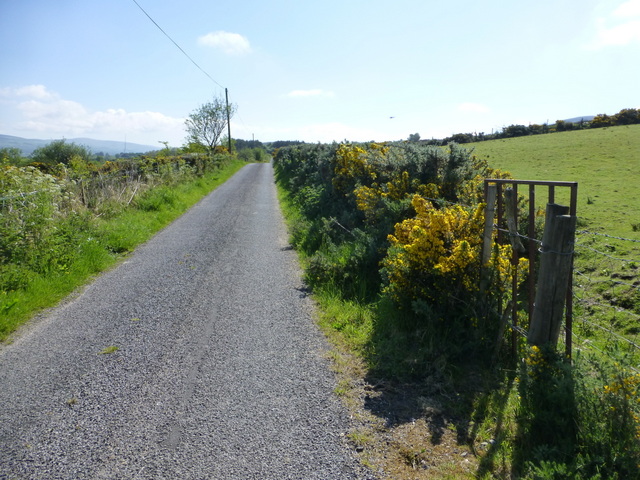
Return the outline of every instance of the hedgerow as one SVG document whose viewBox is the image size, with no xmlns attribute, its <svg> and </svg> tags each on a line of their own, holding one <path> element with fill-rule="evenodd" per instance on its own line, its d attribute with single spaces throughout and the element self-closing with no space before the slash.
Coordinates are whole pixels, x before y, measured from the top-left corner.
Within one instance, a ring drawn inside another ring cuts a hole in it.
<svg viewBox="0 0 640 480">
<path fill-rule="evenodd" d="M 348 299 L 370 300 L 382 295 L 394 301 L 405 324 L 413 328 L 452 332 L 467 339 L 466 347 L 477 349 L 478 338 L 489 338 L 465 327 L 471 322 L 488 317 L 505 295 L 505 288 L 496 288 L 480 293 L 478 289 L 482 267 L 496 270 L 495 282 L 508 282 L 511 270 L 509 249 L 496 247 L 490 265 L 481 265 L 480 253 L 484 223 L 481 199 L 481 178 L 490 174 L 505 175 L 491 170 L 458 145 L 443 148 L 408 143 L 372 144 L 301 145 L 279 149 L 273 158 L 278 180 L 284 184 L 304 217 L 294 229 L 293 242 L 308 255 L 306 279 L 312 288 L 338 287 Z"/>
<path fill-rule="evenodd" d="M 156 212 L 172 206 L 175 200 L 175 186 L 191 180 L 195 181 L 209 171 L 213 171 L 229 159 L 228 155 L 201 156 L 197 155 L 168 156 L 160 155 L 100 163 L 89 161 L 79 155 L 73 155 L 61 164 L 34 162 L 30 166 L 0 165 L 0 315 L 9 319 L 20 303 L 14 297 L 21 295 L 38 279 L 68 276 L 85 252 L 100 249 L 108 256 L 125 252 L 133 245 L 131 240 L 125 241 L 124 237 L 135 238 L 135 232 L 126 232 L 123 236 L 102 225 L 126 211 Z M 0 338 L 12 328 L 0 323 Z"/>
</svg>

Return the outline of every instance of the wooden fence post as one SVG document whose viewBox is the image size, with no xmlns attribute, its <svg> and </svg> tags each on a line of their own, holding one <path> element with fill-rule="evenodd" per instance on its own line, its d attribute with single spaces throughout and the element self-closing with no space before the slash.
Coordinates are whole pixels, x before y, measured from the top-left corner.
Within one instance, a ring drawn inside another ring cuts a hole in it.
<svg viewBox="0 0 640 480">
<path fill-rule="evenodd" d="M 490 280 L 490 272 L 487 266 L 491 258 L 493 243 L 493 235 L 495 212 L 495 207 L 497 192 L 497 185 L 494 184 L 486 185 L 485 224 L 484 229 L 482 255 L 482 269 L 480 287 L 481 292 L 485 292 L 488 287 Z"/>
<path fill-rule="evenodd" d="M 542 242 L 539 275 L 532 321 L 528 335 L 528 342 L 533 345 L 541 346 L 550 342 L 555 347 L 559 338 L 568 287 L 571 280 L 571 273 L 577 216 L 568 214 L 570 209 L 566 206 L 549 203 L 547 206 L 544 232 Z"/>
</svg>

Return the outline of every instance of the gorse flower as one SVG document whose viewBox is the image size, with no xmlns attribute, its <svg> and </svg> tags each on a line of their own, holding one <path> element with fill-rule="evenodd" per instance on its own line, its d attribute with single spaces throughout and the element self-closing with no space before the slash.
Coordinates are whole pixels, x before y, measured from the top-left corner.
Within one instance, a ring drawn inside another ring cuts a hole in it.
<svg viewBox="0 0 640 480">
<path fill-rule="evenodd" d="M 416 211 L 416 217 L 406 220 L 396 225 L 394 234 L 388 237 L 392 246 L 396 247 L 396 254 L 388 257 L 384 263 L 391 280 L 390 291 L 396 290 L 392 283 L 400 279 L 400 271 L 404 271 L 412 277 L 400 282 L 410 289 L 413 282 L 420 289 L 424 282 L 414 282 L 416 275 L 435 276 L 439 277 L 437 283 L 447 279 L 447 284 L 456 284 L 469 292 L 479 289 L 480 258 L 482 246 L 483 216 L 483 204 L 478 205 L 475 209 L 466 209 L 458 205 L 436 209 L 430 201 L 419 195 L 414 195 L 412 204 Z M 509 265 L 510 252 L 504 249 L 498 252 L 498 264 L 504 267 Z M 414 292 L 423 295 L 432 289 L 433 285 L 429 285 L 421 292 Z M 508 277 L 508 269 L 504 269 L 503 276 Z"/>
<path fill-rule="evenodd" d="M 348 193 L 351 187 L 355 184 L 357 180 L 366 177 L 375 180 L 376 175 L 374 170 L 367 158 L 368 154 L 366 150 L 360 146 L 343 144 L 337 149 L 334 171 L 333 185 L 339 192 Z"/>
</svg>

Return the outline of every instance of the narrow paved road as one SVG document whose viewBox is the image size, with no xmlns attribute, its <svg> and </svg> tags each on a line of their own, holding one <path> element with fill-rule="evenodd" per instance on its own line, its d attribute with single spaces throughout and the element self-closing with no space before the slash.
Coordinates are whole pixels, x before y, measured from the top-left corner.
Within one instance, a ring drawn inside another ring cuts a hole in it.
<svg viewBox="0 0 640 480">
<path fill-rule="evenodd" d="M 303 292 L 295 253 L 287 248 L 286 234 L 277 203 L 271 164 L 250 165 L 135 252 L 117 268 L 99 277 L 81 294 L 34 323 L 12 344 L 0 347 L 0 479 L 354 479 L 366 477 L 344 440 L 349 420 L 333 392 L 334 380 L 323 354 L 326 346 L 311 318 L 312 304 Z M 106 347 L 117 347 L 116 352 L 100 354 Z"/>
</svg>

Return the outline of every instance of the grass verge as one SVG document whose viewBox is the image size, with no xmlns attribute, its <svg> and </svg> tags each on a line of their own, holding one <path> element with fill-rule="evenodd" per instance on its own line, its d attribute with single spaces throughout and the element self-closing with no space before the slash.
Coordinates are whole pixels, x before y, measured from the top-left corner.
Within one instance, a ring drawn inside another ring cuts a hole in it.
<svg viewBox="0 0 640 480">
<path fill-rule="evenodd" d="M 77 247 L 73 261 L 63 270 L 33 277 L 26 288 L 0 294 L 0 341 L 6 341 L 13 332 L 41 310 L 53 306 L 76 289 L 85 284 L 93 276 L 111 267 L 137 246 L 149 239 L 156 233 L 181 215 L 205 196 L 227 180 L 247 163 L 235 158 L 217 171 L 175 186 L 160 186 L 144 193 L 144 197 L 133 207 L 129 208 L 110 218 L 99 218 L 87 227 L 87 234 Z"/>
</svg>

